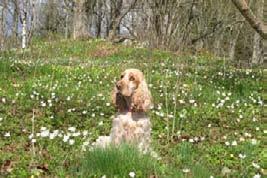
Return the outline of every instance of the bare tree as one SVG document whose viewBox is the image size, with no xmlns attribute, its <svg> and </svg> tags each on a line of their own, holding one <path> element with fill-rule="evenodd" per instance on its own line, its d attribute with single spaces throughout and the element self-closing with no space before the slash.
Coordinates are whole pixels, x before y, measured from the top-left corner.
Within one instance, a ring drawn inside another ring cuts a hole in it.
<svg viewBox="0 0 267 178">
<path fill-rule="evenodd" d="M 75 0 L 74 8 L 74 12 L 73 27 L 74 27 L 73 32 L 73 38 L 76 39 L 81 38 L 85 38 L 89 36 L 87 23 L 86 6 L 85 7 L 86 0 Z"/>
<path fill-rule="evenodd" d="M 242 17 L 238 16 L 240 15 L 236 13 L 236 19 L 237 17 L 236 21 L 241 23 L 236 23 L 232 26 L 230 28 L 232 33 L 231 37 L 233 38 L 229 39 L 230 43 L 229 48 L 229 59 L 233 61 L 235 58 L 235 54 L 237 42 L 244 25 L 244 21 L 242 21 Z"/>
<path fill-rule="evenodd" d="M 4 6 L 5 2 L 1 4 L 0 5 L 0 49 L 2 50 L 4 46 L 4 30 L 5 32 L 4 25 L 5 21 L 4 16 Z"/>
<path fill-rule="evenodd" d="M 12 22 L 13 20 L 12 31 L 12 41 L 13 41 L 15 45 L 17 45 L 18 39 L 18 31 L 19 15 L 19 4 L 18 0 L 14 0 L 12 1 L 14 8 L 13 17 Z"/>
<path fill-rule="evenodd" d="M 102 9 L 103 7 L 103 3 L 105 3 L 101 1 L 103 0 L 96 0 L 94 13 L 96 18 L 95 19 L 95 23 L 96 37 L 98 37 L 98 39 L 101 35 L 102 28 L 100 27 L 102 27 L 103 13 Z"/>
<path fill-rule="evenodd" d="M 118 33 L 120 26 L 122 20 L 129 11 L 135 7 L 137 0 L 131 0 L 131 1 L 126 4 L 128 5 L 123 6 L 123 0 L 111 0 L 111 21 L 110 26 L 111 32 L 110 30 L 109 37 L 110 39 L 114 39 Z"/>
<path fill-rule="evenodd" d="M 262 62 L 263 61 L 262 57 L 263 59 L 262 53 L 263 55 L 262 48 L 262 38 L 256 31 L 254 35 L 253 49 L 253 53 L 251 59 L 251 63 L 256 64 L 258 64 Z M 257 8 L 258 7 L 256 11 L 256 15 L 258 19 L 262 19 L 263 17 L 263 10 L 264 0 L 259 0 L 257 4 Z"/>
<path fill-rule="evenodd" d="M 257 19 L 255 15 L 253 14 L 251 10 L 247 4 L 248 3 L 244 0 L 232 0 L 232 1 L 237 8 L 243 16 L 244 16 L 251 26 L 253 28 L 262 36 L 264 36 L 263 25 L 261 21 L 262 20 Z"/>
<path fill-rule="evenodd" d="M 23 0 L 21 3 L 20 22 L 21 20 L 22 28 L 22 40 L 21 45 L 22 49 L 26 48 L 27 42 L 27 23 L 28 13 L 27 9 L 28 5 L 29 2 L 27 0 Z"/>
</svg>

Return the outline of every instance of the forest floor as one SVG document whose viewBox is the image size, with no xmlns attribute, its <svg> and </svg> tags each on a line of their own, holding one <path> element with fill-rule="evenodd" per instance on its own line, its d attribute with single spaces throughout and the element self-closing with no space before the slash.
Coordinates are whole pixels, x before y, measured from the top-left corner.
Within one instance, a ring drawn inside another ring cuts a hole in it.
<svg viewBox="0 0 267 178">
<path fill-rule="evenodd" d="M 54 41 L 35 41 L 27 50 L 20 50 L 14 49 L 0 53 L 0 176 L 21 177 L 102 177 L 151 177 L 251 177 L 262 174 L 263 158 L 263 139 L 264 130 L 261 119 L 261 110 L 263 102 L 261 98 L 262 74 L 259 69 L 239 69 L 226 60 L 207 53 L 196 55 L 180 55 L 164 51 L 116 45 L 100 40 L 76 41 L 64 40 Z M 112 118 L 115 112 L 110 100 L 110 94 L 114 83 L 118 78 L 120 73 L 127 68 L 138 68 L 144 72 L 153 97 L 154 108 L 148 113 L 153 125 L 152 132 L 152 147 L 158 156 L 139 155 L 131 149 L 127 148 L 118 153 L 114 150 L 97 150 L 93 151 L 88 149 L 91 143 L 100 135 L 108 135 L 110 131 Z M 87 159 L 91 160 L 93 164 L 85 163 Z M 92 170 L 86 173 L 83 169 Z M 112 161 L 118 159 L 116 163 Z"/>
</svg>

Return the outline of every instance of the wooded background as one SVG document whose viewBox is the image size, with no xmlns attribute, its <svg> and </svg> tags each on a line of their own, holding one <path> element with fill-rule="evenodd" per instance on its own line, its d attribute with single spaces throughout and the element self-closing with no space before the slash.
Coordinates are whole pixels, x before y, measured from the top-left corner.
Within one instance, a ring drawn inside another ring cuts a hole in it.
<svg viewBox="0 0 267 178">
<path fill-rule="evenodd" d="M 260 64 L 263 60 L 263 49 L 262 40 L 259 34 L 255 32 L 234 5 L 231 0 L 64 0 L 60 1 L 54 0 L 0 0 L 0 46 L 1 50 L 20 47 L 25 48 L 30 44 L 33 39 L 39 37 L 43 38 L 59 36 L 76 39 L 101 38 L 112 40 L 119 38 L 126 38 L 133 39 L 141 43 L 145 46 L 153 48 L 159 48 L 174 51 L 178 53 L 187 53 L 208 52 L 222 57 L 245 64 Z M 263 8 L 264 0 L 246 0 L 247 3 L 253 13 L 257 18 L 262 19 L 263 15 Z"/>
</svg>

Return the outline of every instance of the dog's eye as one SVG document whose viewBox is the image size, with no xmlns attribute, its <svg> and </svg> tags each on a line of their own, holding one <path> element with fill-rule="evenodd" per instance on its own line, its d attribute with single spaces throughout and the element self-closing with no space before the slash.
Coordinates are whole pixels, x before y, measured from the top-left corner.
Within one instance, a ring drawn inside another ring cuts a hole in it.
<svg viewBox="0 0 267 178">
<path fill-rule="evenodd" d="M 130 81 L 134 81 L 135 79 L 132 75 L 129 79 Z"/>
<path fill-rule="evenodd" d="M 121 75 L 121 80 L 124 76 L 125 75 Z"/>
</svg>

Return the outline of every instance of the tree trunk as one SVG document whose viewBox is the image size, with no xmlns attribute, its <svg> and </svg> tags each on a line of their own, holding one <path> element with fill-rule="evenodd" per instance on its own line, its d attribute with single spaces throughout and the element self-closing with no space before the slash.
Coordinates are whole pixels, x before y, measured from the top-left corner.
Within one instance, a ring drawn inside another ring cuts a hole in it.
<svg viewBox="0 0 267 178">
<path fill-rule="evenodd" d="M 22 49 L 26 48 L 27 40 L 27 13 L 25 8 L 25 6 L 23 10 L 22 25 Z"/>
<path fill-rule="evenodd" d="M 2 6 L 0 6 L 0 50 L 2 50 L 4 46 L 4 22 L 5 24 L 4 20 L 5 22 L 4 17 L 4 7 Z"/>
<path fill-rule="evenodd" d="M 236 7 L 249 23 L 253 29 L 254 28 L 261 36 L 264 36 L 264 31 L 262 21 L 256 18 L 256 17 L 252 12 L 248 6 L 245 0 L 232 0 L 232 1 Z"/>
<path fill-rule="evenodd" d="M 235 58 L 235 54 L 236 46 L 239 36 L 240 33 L 242 28 L 243 28 L 244 23 L 243 22 L 235 29 L 237 30 L 235 34 L 235 35 L 230 42 L 229 57 L 230 60 L 234 60 Z"/>
<path fill-rule="evenodd" d="M 101 33 L 102 17 L 102 4 L 101 0 L 98 0 L 96 3 L 96 12 L 97 10 L 96 19 L 96 36 L 97 38 L 101 37 Z"/>
<path fill-rule="evenodd" d="M 217 56 L 221 56 L 222 51 L 221 47 L 222 49 L 222 45 L 221 44 L 224 36 L 223 31 L 224 30 L 220 31 L 219 32 L 217 36 L 217 38 L 215 38 L 214 47 L 214 51 Z"/>
<path fill-rule="evenodd" d="M 87 18 L 85 4 L 86 1 L 84 0 L 75 0 L 74 15 L 74 19 L 73 27 L 74 25 L 73 34 L 73 38 L 75 39 L 84 38 L 88 38 L 89 36 L 88 30 L 87 27 Z"/>
<path fill-rule="evenodd" d="M 14 7 L 13 18 L 12 33 L 12 38 L 13 42 L 17 45 L 18 33 L 18 22 L 19 18 L 18 20 L 19 12 L 19 8 L 18 1 L 16 0 L 13 1 Z"/>
<path fill-rule="evenodd" d="M 260 43 L 262 43 L 261 36 L 256 32 L 255 31 L 254 37 L 253 54 L 252 53 L 251 63 L 254 64 L 258 64 L 262 62 L 262 46 L 261 48 L 262 44 Z M 258 6 L 257 12 L 256 13 L 258 14 L 256 14 L 259 19 L 262 19 L 263 15 L 263 8 L 264 0 L 260 0 Z"/>
<path fill-rule="evenodd" d="M 111 1 L 105 1 L 104 4 L 104 16 L 105 28 L 104 32 L 105 30 L 105 35 L 104 35 L 106 39 L 109 35 L 110 28 L 111 24 L 110 26 L 111 12 Z"/>
<path fill-rule="evenodd" d="M 119 1 L 113 2 L 113 4 L 117 4 L 115 6 L 114 12 L 112 18 L 111 27 L 111 31 L 109 35 L 109 39 L 114 39 L 118 33 L 119 32 L 120 24 L 122 20 L 133 7 L 134 9 L 135 3 L 136 5 L 137 0 L 132 0 L 129 4 L 125 10 L 120 10 L 123 9 L 122 6 L 123 1 L 121 0 L 117 0 Z"/>
<path fill-rule="evenodd" d="M 36 20 L 37 16 L 36 5 L 36 0 L 29 0 L 29 3 L 27 7 L 29 6 L 31 10 L 31 13 L 28 13 L 30 18 L 30 20 L 29 24 L 25 24 L 29 27 L 27 36 L 27 40 L 30 41 L 30 39 L 31 39 L 33 35 L 36 30 L 37 22 L 37 18 Z"/>
</svg>

